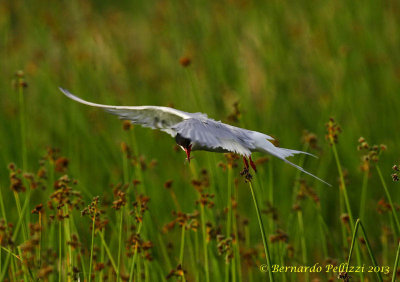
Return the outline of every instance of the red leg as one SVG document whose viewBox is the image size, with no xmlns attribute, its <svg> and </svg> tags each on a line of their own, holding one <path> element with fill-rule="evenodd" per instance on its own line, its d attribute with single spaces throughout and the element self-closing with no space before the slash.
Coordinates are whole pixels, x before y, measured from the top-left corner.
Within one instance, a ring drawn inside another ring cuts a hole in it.
<svg viewBox="0 0 400 282">
<path fill-rule="evenodd" d="M 240 172 L 240 176 L 241 175 L 245 177 L 245 182 L 251 181 L 252 177 L 252 176 L 249 171 L 249 164 L 247 159 L 244 155 L 243 157 L 244 167 L 243 171 Z M 253 170 L 255 167 L 254 165 L 254 168 L 252 164 Z"/>
<path fill-rule="evenodd" d="M 254 162 L 252 160 L 250 155 L 249 158 L 250 164 L 254 171 L 255 172 L 257 172 L 256 166 Z"/>
<path fill-rule="evenodd" d="M 249 167 L 248 161 L 247 161 L 246 157 L 243 157 L 243 160 L 245 168 L 246 169 L 250 168 Z"/>
</svg>

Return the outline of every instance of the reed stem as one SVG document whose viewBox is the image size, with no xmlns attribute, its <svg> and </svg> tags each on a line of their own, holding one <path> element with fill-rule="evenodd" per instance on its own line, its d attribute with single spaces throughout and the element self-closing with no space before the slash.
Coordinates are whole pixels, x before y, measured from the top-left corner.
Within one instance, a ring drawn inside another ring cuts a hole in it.
<svg viewBox="0 0 400 282">
<path fill-rule="evenodd" d="M 374 266 L 374 267 L 378 267 L 378 265 L 372 251 L 366 232 L 362 223 L 360 219 L 357 219 L 354 229 L 353 233 L 352 242 L 350 248 L 347 264 L 349 267 L 350 263 L 352 254 L 355 244 L 356 237 L 359 225 L 360 226 L 363 233 L 363 237 L 365 241 L 369 255 Z M 376 274 L 379 281 L 383 281 L 382 277 L 379 271 L 377 271 Z"/>
<path fill-rule="evenodd" d="M 228 211 L 227 218 L 227 229 L 226 231 L 227 235 L 225 236 L 229 237 L 231 236 L 232 222 L 232 185 L 231 181 L 232 175 L 232 168 L 230 164 L 228 164 L 228 184 L 227 207 Z M 229 281 L 230 271 L 229 271 L 232 266 L 229 262 L 226 262 L 225 267 L 225 281 L 227 282 Z"/>
<path fill-rule="evenodd" d="M 120 281 L 120 270 L 121 254 L 122 242 L 123 224 L 123 212 L 124 211 L 120 210 L 120 215 L 119 230 L 119 234 L 118 249 L 117 266 L 117 281 Z"/>
<path fill-rule="evenodd" d="M 339 175 L 340 176 L 341 188 L 342 189 L 345 202 L 346 209 L 349 216 L 350 226 L 350 231 L 354 233 L 355 227 L 353 217 L 349 200 L 346 186 L 342 169 L 335 143 L 331 140 L 333 154 L 336 162 Z M 358 265 L 361 265 L 361 257 L 360 252 L 358 248 L 356 248 L 356 253 L 357 261 Z M 360 272 L 360 275 L 361 281 L 364 281 L 364 276 L 362 272 Z"/>
<path fill-rule="evenodd" d="M 98 233 L 100 236 L 101 241 L 103 246 L 104 246 L 106 252 L 112 265 L 115 272 L 117 273 L 118 271 L 117 272 L 117 267 L 114 259 L 113 258 L 109 248 L 108 247 L 105 241 L 104 236 L 102 233 L 103 232 L 98 232 Z"/>
<path fill-rule="evenodd" d="M 91 282 L 92 274 L 93 255 L 94 242 L 95 226 L 96 211 L 95 210 L 94 215 L 92 221 L 92 226 L 91 243 L 90 259 L 89 272 L 89 276 L 88 278 L 89 282 Z"/>
<path fill-rule="evenodd" d="M 396 280 L 397 269 L 399 257 L 400 255 L 400 241 L 399 241 L 396 254 L 395 260 L 392 272 L 393 272 L 392 277 L 392 282 L 395 282 Z"/>
<path fill-rule="evenodd" d="M 203 244 L 204 260 L 205 268 L 206 282 L 210 282 L 209 269 L 208 255 L 207 242 L 206 228 L 205 219 L 205 215 L 204 206 L 202 205 L 200 205 L 201 209 L 201 218 L 202 226 Z"/>
<path fill-rule="evenodd" d="M 396 210 L 394 205 L 390 194 L 385 181 L 383 177 L 379 166 L 376 163 L 376 168 L 380 178 L 382 184 L 387 198 L 391 207 L 393 216 L 396 224 L 397 230 L 397 234 L 399 237 L 400 233 L 400 225 Z"/>
<path fill-rule="evenodd" d="M 27 172 L 27 161 L 26 128 L 25 110 L 24 93 L 24 89 L 25 81 L 24 83 L 23 73 L 18 76 L 18 87 L 19 107 L 20 129 L 22 162 L 22 170 L 24 173 Z M 27 191 L 25 197 L 24 206 L 28 206 L 30 199 L 30 189 L 31 188 L 27 187 Z M 24 221 L 22 221 L 24 237 L 25 242 L 28 236 L 27 227 Z M 20 200 L 16 194 L 17 208 L 19 205 L 19 212 L 21 212 L 21 207 Z M 25 217 L 28 223 L 30 214 L 26 213 Z M 27 186 L 27 180 L 23 179 L 24 184 Z M 19 216 L 25 216 L 20 213 Z"/>
<path fill-rule="evenodd" d="M 59 236 L 59 254 L 59 274 L 58 281 L 61 282 L 62 280 L 62 245 L 63 247 L 62 240 L 62 224 L 60 220 L 59 222 L 59 228 L 58 232 Z"/>
<path fill-rule="evenodd" d="M 257 200 L 257 198 L 254 192 L 253 186 L 251 181 L 248 181 L 251 192 L 254 204 L 256 211 L 260 229 L 264 246 L 265 256 L 266 254 L 267 263 L 269 278 L 271 282 L 274 281 L 274 280 L 271 268 L 272 265 L 266 237 L 263 224 Z"/>
<path fill-rule="evenodd" d="M 183 260 L 184 252 L 185 236 L 185 226 L 182 226 L 181 237 L 181 243 L 180 250 L 179 263 L 183 270 Z M 185 281 L 185 278 L 184 271 L 182 271 L 182 280 Z"/>
<path fill-rule="evenodd" d="M 366 199 L 368 182 L 368 178 L 369 170 L 366 170 L 364 173 L 362 185 L 361 197 L 360 204 L 359 218 L 362 219 L 364 219 L 365 209 L 366 203 Z"/>
</svg>

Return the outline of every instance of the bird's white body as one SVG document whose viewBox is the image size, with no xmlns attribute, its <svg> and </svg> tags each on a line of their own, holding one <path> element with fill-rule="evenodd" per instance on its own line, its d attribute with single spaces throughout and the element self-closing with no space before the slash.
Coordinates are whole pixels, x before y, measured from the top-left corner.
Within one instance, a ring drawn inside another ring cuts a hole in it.
<svg viewBox="0 0 400 282">
<path fill-rule="evenodd" d="M 174 137 L 178 135 L 190 141 L 191 151 L 200 150 L 215 152 L 231 152 L 239 154 L 245 157 L 250 157 L 252 152 L 268 153 L 278 158 L 295 167 L 305 173 L 329 185 L 329 184 L 298 166 L 290 162 L 286 158 L 300 153 L 312 155 L 306 152 L 276 147 L 270 141 L 272 137 L 262 133 L 232 126 L 209 118 L 206 114 L 198 113 L 190 113 L 167 107 L 157 106 L 115 106 L 98 104 L 86 101 L 72 94 L 67 90 L 60 88 L 61 91 L 68 97 L 83 104 L 95 107 L 101 108 L 113 114 L 117 115 L 122 119 L 130 120 L 132 123 L 137 124 L 154 129 L 158 129 L 167 133 Z"/>
</svg>

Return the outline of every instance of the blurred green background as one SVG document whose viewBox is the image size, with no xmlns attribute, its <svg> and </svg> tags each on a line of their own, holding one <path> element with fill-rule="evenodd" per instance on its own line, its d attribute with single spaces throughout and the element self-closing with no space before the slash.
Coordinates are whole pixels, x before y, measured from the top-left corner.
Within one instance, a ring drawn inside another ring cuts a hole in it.
<svg viewBox="0 0 400 282">
<path fill-rule="evenodd" d="M 120 142 L 130 142 L 129 134 L 122 130 L 121 122 L 100 110 L 80 105 L 68 99 L 58 91 L 59 85 L 85 99 L 99 103 L 121 105 L 164 105 L 190 112 L 205 112 L 212 118 L 272 135 L 278 139 L 282 147 L 302 150 L 301 136 L 304 129 L 316 133 L 320 150 L 313 151 L 320 159 L 307 158 L 303 167 L 334 185 L 329 188 L 304 175 L 300 176 L 313 184 L 321 200 L 321 212 L 332 236 L 328 255 L 340 260 L 345 258 L 341 244 L 340 217 L 337 168 L 329 145 L 325 139 L 325 124 L 331 116 L 341 125 L 343 131 L 336 146 L 344 169 L 348 170 L 348 191 L 355 219 L 358 215 L 363 174 L 359 169 L 361 153 L 357 151 L 358 139 L 362 135 L 371 144 L 385 143 L 388 147 L 379 162 L 394 201 L 398 202 L 400 195 L 397 185 L 391 181 L 391 166 L 398 161 L 400 89 L 400 5 L 398 1 L 256 1 L 235 0 L 219 1 L 196 1 L 1 1 L 0 7 L 0 183 L 6 207 L 11 221 L 16 210 L 12 194 L 8 192 L 8 163 L 14 162 L 21 167 L 21 143 L 20 138 L 18 92 L 13 85 L 16 70 L 23 70 L 28 87 L 24 89 L 28 161 L 28 170 L 36 170 L 48 146 L 59 148 L 69 160 L 69 174 L 79 180 L 78 190 L 82 191 L 88 203 L 95 194 L 112 201 L 112 192 L 108 185 L 122 182 L 123 176 Z M 174 140 L 166 134 L 134 126 L 133 130 L 137 145 L 135 149 L 146 161 L 157 160 L 157 165 L 143 173 L 145 193 L 150 196 L 151 217 L 147 221 L 159 228 L 172 219 L 173 202 L 163 184 L 170 179 L 174 180 L 173 188 L 183 211 L 191 212 L 195 209 L 196 191 L 189 185 L 192 177 L 183 151 L 174 151 Z M 291 224 L 293 188 L 298 171 L 278 160 L 274 159 L 260 166 L 260 173 L 255 176 L 264 208 L 271 194 L 279 215 L 277 227 L 286 231 L 300 261 L 296 227 Z M 367 193 L 365 225 L 379 263 L 392 263 L 396 241 L 391 237 L 388 244 L 390 252 L 385 255 L 382 240 L 382 229 L 390 224 L 390 216 L 377 214 L 377 202 L 385 195 L 375 170 L 371 169 Z M 194 152 L 196 169 L 207 168 L 211 176 L 211 192 L 216 194 L 214 211 L 208 215 L 216 224 L 223 223 L 217 216 L 226 203 L 226 173 L 217 164 L 225 160 L 224 155 L 205 152 Z M 315 223 L 315 209 L 310 200 L 303 205 L 309 264 L 324 261 L 320 246 L 313 243 L 320 229 Z M 240 177 L 238 208 L 243 217 L 250 218 L 252 245 L 261 245 L 261 240 L 249 191 Z M 48 191 L 38 191 L 31 200 L 32 207 L 48 198 Z M 237 123 L 228 119 L 236 101 L 241 114 Z M 232 174 L 239 178 L 240 165 Z M 83 237 L 91 235 L 82 226 Z M 184 59 L 191 61 L 188 66 L 181 65 Z M 267 222 L 271 220 L 270 215 L 264 215 Z M 270 179 L 274 190 L 270 191 Z"/>
</svg>

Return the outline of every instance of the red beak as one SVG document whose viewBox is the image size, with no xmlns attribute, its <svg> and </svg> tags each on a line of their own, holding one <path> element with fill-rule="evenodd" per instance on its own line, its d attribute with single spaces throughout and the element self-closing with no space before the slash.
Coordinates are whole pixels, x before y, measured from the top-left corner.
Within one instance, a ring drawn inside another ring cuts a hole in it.
<svg viewBox="0 0 400 282">
<path fill-rule="evenodd" d="M 190 157 L 192 145 L 189 145 L 188 148 L 184 148 L 184 149 L 186 153 L 188 162 L 190 163 L 190 159 L 192 159 Z"/>
</svg>

